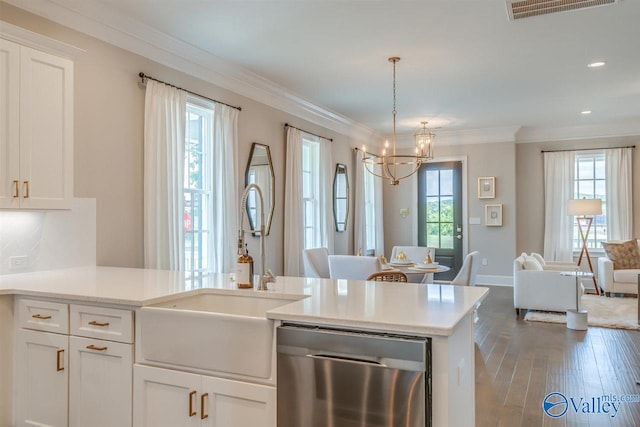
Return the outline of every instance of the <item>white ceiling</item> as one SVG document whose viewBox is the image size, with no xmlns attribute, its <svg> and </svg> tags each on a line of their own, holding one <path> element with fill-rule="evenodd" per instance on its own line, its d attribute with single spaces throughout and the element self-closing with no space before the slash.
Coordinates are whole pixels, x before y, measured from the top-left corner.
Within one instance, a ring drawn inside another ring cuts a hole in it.
<svg viewBox="0 0 640 427">
<path fill-rule="evenodd" d="M 424 119 L 440 129 L 436 133 L 457 133 L 487 129 L 531 130 L 532 134 L 550 134 L 552 129 L 563 129 L 555 134 L 569 138 L 593 134 L 593 129 L 605 129 L 609 135 L 640 132 L 640 0 L 623 0 L 613 5 L 510 21 L 505 0 L 378 1 L 360 0 L 219 1 L 214 0 L 7 0 L 13 4 L 39 13 L 33 3 L 47 3 L 73 10 L 122 31 L 135 28 L 148 28 L 190 45 L 267 79 L 300 97 L 362 124 L 381 134 L 389 134 L 391 129 L 392 91 L 392 65 L 386 59 L 392 55 L 403 58 L 397 65 L 398 128 L 400 133 L 411 133 Z M 598 60 L 607 61 L 606 67 L 591 70 L 586 64 Z M 590 116 L 579 114 L 584 110 L 593 110 Z"/>
</svg>

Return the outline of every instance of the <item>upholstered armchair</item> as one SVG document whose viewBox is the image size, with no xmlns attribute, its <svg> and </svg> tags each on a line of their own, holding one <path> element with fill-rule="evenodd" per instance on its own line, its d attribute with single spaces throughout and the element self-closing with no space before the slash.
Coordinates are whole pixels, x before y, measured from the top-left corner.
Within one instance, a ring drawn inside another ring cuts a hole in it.
<svg viewBox="0 0 640 427">
<path fill-rule="evenodd" d="M 576 277 L 563 275 L 557 270 L 544 270 L 542 266 L 534 257 L 523 254 L 514 260 L 513 267 L 514 291 L 514 307 L 518 315 L 521 309 L 526 309 L 563 312 L 569 309 L 576 309 Z M 580 298 L 584 292 L 584 287 L 580 284 L 578 290 Z"/>
<path fill-rule="evenodd" d="M 638 275 L 640 275 L 640 261 L 637 257 L 640 250 L 638 241 L 632 240 L 627 242 L 617 241 L 612 241 L 604 243 L 606 254 L 598 258 L 598 284 L 608 297 L 613 293 L 638 294 Z"/>
</svg>

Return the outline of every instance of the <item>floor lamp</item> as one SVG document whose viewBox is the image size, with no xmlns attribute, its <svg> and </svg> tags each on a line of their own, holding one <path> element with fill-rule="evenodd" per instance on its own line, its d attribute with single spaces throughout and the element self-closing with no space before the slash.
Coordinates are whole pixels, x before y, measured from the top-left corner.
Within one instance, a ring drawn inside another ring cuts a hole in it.
<svg viewBox="0 0 640 427">
<path fill-rule="evenodd" d="M 592 274 L 594 273 L 592 263 L 587 246 L 587 241 L 593 220 L 593 216 L 602 214 L 602 199 L 584 199 L 574 199 L 568 200 L 567 207 L 567 214 L 571 216 L 577 216 L 576 220 L 578 224 L 582 245 L 577 265 L 580 266 L 585 255 L 588 263 L 589 270 Z M 600 294 L 595 275 L 593 275 L 592 278 L 597 296 Z"/>
</svg>

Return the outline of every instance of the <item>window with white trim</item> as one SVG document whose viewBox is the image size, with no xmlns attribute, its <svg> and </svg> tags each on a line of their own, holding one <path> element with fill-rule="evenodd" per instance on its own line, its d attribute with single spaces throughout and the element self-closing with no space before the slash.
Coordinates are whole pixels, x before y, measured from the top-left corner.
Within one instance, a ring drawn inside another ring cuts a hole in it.
<svg viewBox="0 0 640 427">
<path fill-rule="evenodd" d="M 606 164 L 604 152 L 596 151 L 581 153 L 577 152 L 575 156 L 574 198 L 579 199 L 602 199 L 602 214 L 595 216 L 588 236 L 587 245 L 588 249 L 602 249 L 600 242 L 607 241 L 606 201 L 607 197 L 606 192 Z M 576 218 L 574 216 L 573 231 L 573 247 L 574 251 L 579 251 L 582 246 L 582 241 L 580 237 L 578 225 Z"/>
<path fill-rule="evenodd" d="M 213 191 L 212 184 L 212 151 L 213 143 L 212 139 L 213 106 L 194 99 L 188 99 L 186 111 L 184 174 L 184 189 L 185 275 L 188 280 L 197 280 L 211 273 L 212 269 L 211 252 L 211 237 L 212 227 L 211 220 L 212 198 Z"/>
<path fill-rule="evenodd" d="M 377 238 L 376 215 L 376 202 L 375 198 L 376 194 L 375 181 L 376 177 L 364 168 L 363 169 L 364 209 L 365 226 L 365 247 L 362 254 L 371 256 L 375 255 Z"/>
</svg>

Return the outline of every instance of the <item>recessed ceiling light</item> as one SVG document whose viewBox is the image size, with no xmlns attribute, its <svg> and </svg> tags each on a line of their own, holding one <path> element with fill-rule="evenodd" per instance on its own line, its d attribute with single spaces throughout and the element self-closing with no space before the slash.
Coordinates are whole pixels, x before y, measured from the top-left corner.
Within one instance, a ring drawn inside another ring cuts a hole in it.
<svg viewBox="0 0 640 427">
<path fill-rule="evenodd" d="M 592 111 L 590 110 L 585 110 L 580 112 L 582 113 L 580 114 L 584 115 L 588 115 L 592 113 Z"/>
<path fill-rule="evenodd" d="M 589 68 L 595 68 L 602 67 L 607 64 L 606 63 L 605 61 L 598 61 L 590 63 L 588 65 Z"/>
</svg>

